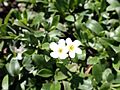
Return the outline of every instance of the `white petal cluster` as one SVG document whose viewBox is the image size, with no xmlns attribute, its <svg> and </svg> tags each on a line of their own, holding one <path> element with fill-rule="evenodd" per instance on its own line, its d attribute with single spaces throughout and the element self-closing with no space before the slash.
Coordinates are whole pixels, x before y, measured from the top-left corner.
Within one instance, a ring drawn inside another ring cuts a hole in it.
<svg viewBox="0 0 120 90">
<path fill-rule="evenodd" d="M 50 48 L 53 52 L 50 53 L 50 56 L 54 58 L 64 59 L 68 57 L 69 55 L 70 58 L 74 58 L 76 53 L 79 54 L 83 53 L 82 52 L 82 51 L 79 47 L 80 44 L 81 46 L 81 42 L 78 40 L 73 41 L 69 38 L 65 39 L 67 40 L 61 39 L 57 42 L 59 43 L 52 42 L 51 44 L 50 42 Z"/>
<path fill-rule="evenodd" d="M 18 60 L 22 60 L 22 55 L 26 50 L 24 47 L 26 46 L 22 45 L 18 48 L 15 47 L 15 51 L 17 54 L 16 59 Z"/>
<path fill-rule="evenodd" d="M 69 56 L 68 55 L 67 53 L 68 51 L 65 44 L 65 40 L 63 39 L 62 39 L 58 41 L 58 44 L 54 42 L 53 41 L 50 45 L 50 49 L 54 51 L 50 53 L 51 57 L 56 58 L 64 59 Z"/>
<path fill-rule="evenodd" d="M 81 42 L 78 40 L 76 40 L 72 42 L 73 41 L 69 38 L 67 38 L 66 41 L 67 45 L 67 49 L 70 51 L 68 52 L 70 57 L 73 58 L 75 57 L 75 53 L 80 54 L 82 54 L 82 50 L 77 46 L 81 45 Z"/>
</svg>

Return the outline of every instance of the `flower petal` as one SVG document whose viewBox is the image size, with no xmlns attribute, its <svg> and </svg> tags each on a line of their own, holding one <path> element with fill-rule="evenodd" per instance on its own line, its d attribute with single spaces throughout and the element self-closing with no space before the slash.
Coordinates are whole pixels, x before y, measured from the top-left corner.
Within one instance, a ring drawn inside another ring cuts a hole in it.
<svg viewBox="0 0 120 90">
<path fill-rule="evenodd" d="M 73 41 L 69 38 L 67 38 L 66 41 L 67 45 L 71 44 L 72 42 Z"/>
<path fill-rule="evenodd" d="M 60 54 L 59 57 L 60 59 L 64 59 L 68 57 L 68 54 L 64 53 L 62 54 Z"/>
<path fill-rule="evenodd" d="M 72 58 L 76 57 L 75 56 L 75 52 L 69 52 L 69 56 Z"/>
<path fill-rule="evenodd" d="M 56 50 L 58 47 L 58 45 L 54 42 L 52 42 L 52 44 L 51 42 L 49 46 L 51 50 L 56 51 Z"/>
<path fill-rule="evenodd" d="M 77 46 L 81 45 L 81 42 L 78 40 L 76 40 L 73 42 L 75 46 Z"/>
<path fill-rule="evenodd" d="M 64 47 L 65 45 L 65 40 L 64 39 L 60 39 L 58 42 L 59 45 Z"/>
<path fill-rule="evenodd" d="M 17 60 L 22 60 L 22 53 L 18 53 L 16 57 Z"/>
<path fill-rule="evenodd" d="M 50 56 L 54 58 L 58 58 L 58 53 L 56 52 L 52 52 L 51 51 Z"/>
<path fill-rule="evenodd" d="M 66 46 L 61 49 L 63 49 L 63 53 L 67 53 L 69 51 L 67 47 Z"/>
<path fill-rule="evenodd" d="M 82 54 L 82 50 L 80 48 L 76 48 L 75 52 L 78 54 Z"/>
</svg>

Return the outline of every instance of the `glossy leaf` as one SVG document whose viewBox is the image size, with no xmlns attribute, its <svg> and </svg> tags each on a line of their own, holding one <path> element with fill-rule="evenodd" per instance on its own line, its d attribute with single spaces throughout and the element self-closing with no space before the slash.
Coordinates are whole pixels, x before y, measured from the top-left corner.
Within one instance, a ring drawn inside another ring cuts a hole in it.
<svg viewBox="0 0 120 90">
<path fill-rule="evenodd" d="M 40 13 L 34 17 L 34 18 L 32 22 L 32 26 L 35 25 L 40 25 L 40 24 L 42 21 L 44 17 L 44 13 L 42 12 Z"/>
<path fill-rule="evenodd" d="M 45 65 L 45 60 L 43 56 L 44 55 L 34 54 L 32 55 L 32 59 L 37 66 L 40 67 L 44 65 Z"/>
<path fill-rule="evenodd" d="M 9 62 L 11 63 L 7 63 L 6 66 L 7 70 L 11 76 L 15 76 L 19 74 L 20 72 L 20 66 L 19 62 L 15 59 L 14 58 Z"/>
<path fill-rule="evenodd" d="M 78 68 L 78 65 L 74 63 L 72 64 L 68 64 L 67 67 L 71 72 L 76 72 Z"/>
<path fill-rule="evenodd" d="M 56 81 L 57 80 L 63 80 L 67 78 L 67 77 L 63 72 L 59 71 L 57 71 L 54 77 Z"/>
<path fill-rule="evenodd" d="M 41 69 L 38 73 L 38 75 L 45 78 L 49 77 L 53 75 L 52 71 L 48 69 Z"/>
<path fill-rule="evenodd" d="M 100 59 L 99 61 L 99 57 L 89 57 L 87 63 L 90 64 L 94 64 L 92 65 L 99 63 Z"/>
<path fill-rule="evenodd" d="M 43 84 L 41 90 L 50 90 L 50 88 L 51 84 L 49 83 L 45 83 L 47 84 Z"/>
<path fill-rule="evenodd" d="M 9 76 L 7 75 L 6 74 L 2 81 L 2 90 L 8 90 L 9 86 Z"/>
<path fill-rule="evenodd" d="M 98 35 L 102 32 L 100 31 L 104 31 L 103 27 L 96 21 L 94 20 L 88 20 L 87 24 L 86 22 L 86 27 L 96 34 Z"/>
<path fill-rule="evenodd" d="M 92 69 L 92 74 L 98 83 L 99 82 L 102 80 L 102 68 L 100 64 L 95 64 Z"/>
<path fill-rule="evenodd" d="M 68 81 L 63 81 L 64 89 L 65 90 L 72 90 L 71 87 L 71 83 L 67 82 Z"/>
<path fill-rule="evenodd" d="M 55 28 L 58 24 L 60 17 L 59 15 L 55 16 L 54 15 L 51 26 L 55 26 Z"/>
<path fill-rule="evenodd" d="M 92 83 L 90 79 L 86 80 L 84 80 L 84 84 L 83 85 L 79 85 L 79 89 L 86 90 L 88 89 L 91 90 L 93 89 Z"/>
<path fill-rule="evenodd" d="M 50 89 L 51 90 L 61 90 L 61 86 L 59 82 L 53 82 L 55 83 L 51 84 Z"/>
<path fill-rule="evenodd" d="M 43 44 L 42 45 L 42 49 L 49 50 L 49 43 L 45 43 Z"/>
<path fill-rule="evenodd" d="M 109 77 L 112 73 L 111 69 L 107 68 L 109 69 L 107 69 L 104 71 L 102 76 L 103 80 L 108 80 Z"/>
<path fill-rule="evenodd" d="M 105 83 L 101 86 L 100 90 L 109 90 L 110 88 L 110 84 L 109 83 Z"/>
<path fill-rule="evenodd" d="M 0 51 L 2 51 L 4 45 L 4 41 L 3 40 L 0 44 Z"/>
<path fill-rule="evenodd" d="M 4 24 L 7 24 L 9 20 L 11 15 L 14 11 L 14 9 L 11 9 L 7 16 L 6 17 L 4 21 Z"/>
<path fill-rule="evenodd" d="M 74 17 L 71 15 L 70 15 L 65 18 L 67 21 L 74 22 Z"/>
</svg>

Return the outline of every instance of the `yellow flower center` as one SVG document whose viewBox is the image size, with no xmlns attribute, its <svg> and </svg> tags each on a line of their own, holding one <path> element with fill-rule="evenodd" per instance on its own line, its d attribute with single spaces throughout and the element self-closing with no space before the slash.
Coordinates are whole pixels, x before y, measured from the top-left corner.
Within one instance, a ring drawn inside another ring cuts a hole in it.
<svg viewBox="0 0 120 90">
<path fill-rule="evenodd" d="M 74 45 L 70 45 L 69 50 L 72 51 L 74 50 Z"/>
<path fill-rule="evenodd" d="M 63 49 L 61 48 L 59 48 L 58 52 L 61 53 L 63 52 Z"/>
</svg>

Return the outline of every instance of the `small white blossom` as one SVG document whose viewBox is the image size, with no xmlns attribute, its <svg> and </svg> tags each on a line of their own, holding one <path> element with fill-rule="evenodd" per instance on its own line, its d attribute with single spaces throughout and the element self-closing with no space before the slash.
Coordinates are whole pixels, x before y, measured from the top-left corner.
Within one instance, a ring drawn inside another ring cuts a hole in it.
<svg viewBox="0 0 120 90">
<path fill-rule="evenodd" d="M 23 47 L 26 47 L 23 45 L 22 44 L 19 48 L 15 47 L 15 53 L 17 54 L 16 59 L 18 60 L 22 60 L 22 54 L 27 50 Z"/>
<path fill-rule="evenodd" d="M 17 53 L 16 59 L 18 60 L 22 60 L 22 53 Z"/>
<path fill-rule="evenodd" d="M 66 39 L 67 47 L 68 51 L 69 49 L 69 55 L 72 59 L 73 58 L 75 57 L 75 53 L 80 54 L 82 53 L 82 50 L 77 46 L 81 45 L 81 42 L 78 40 L 76 40 L 72 42 L 73 41 L 69 38 Z"/>
<path fill-rule="evenodd" d="M 68 49 L 66 48 L 65 41 L 64 39 L 60 39 L 58 42 L 58 44 L 54 42 L 53 41 L 50 45 L 50 49 L 54 51 L 50 53 L 50 56 L 54 58 L 64 59 L 68 57 L 68 53 L 67 55 Z"/>
</svg>

